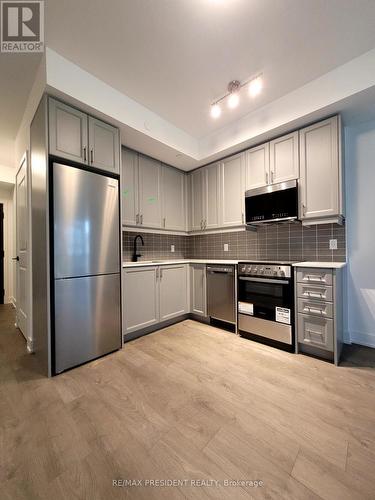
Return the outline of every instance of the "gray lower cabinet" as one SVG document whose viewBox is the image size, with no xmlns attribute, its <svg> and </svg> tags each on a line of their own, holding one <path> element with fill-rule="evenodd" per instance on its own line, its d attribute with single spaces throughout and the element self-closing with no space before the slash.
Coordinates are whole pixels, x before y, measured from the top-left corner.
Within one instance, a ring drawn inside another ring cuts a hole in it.
<svg viewBox="0 0 375 500">
<path fill-rule="evenodd" d="M 298 315 L 298 342 L 299 342 L 333 352 L 333 346 L 334 342 L 333 335 L 333 320 L 328 318 L 324 318 L 313 315 L 299 314 Z"/>
<path fill-rule="evenodd" d="M 160 321 L 164 321 L 170 319 L 180 316 L 188 312 L 187 279 L 187 266 L 184 264 L 180 265 L 160 266 L 159 271 L 160 293 Z"/>
<path fill-rule="evenodd" d="M 159 282 L 157 277 L 158 267 L 153 267 L 137 267 L 124 269 L 123 292 L 122 296 L 123 304 L 123 331 L 125 334 L 157 324 L 159 321 L 159 295 L 158 290 Z"/>
<path fill-rule="evenodd" d="M 191 305 L 190 312 L 196 315 L 205 317 L 207 314 L 206 282 L 206 264 L 190 264 L 190 303 Z"/>
<path fill-rule="evenodd" d="M 124 335 L 156 325 L 160 323 L 188 313 L 188 289 L 187 268 L 187 264 L 170 264 L 172 265 L 135 267 L 127 268 L 123 270 L 123 331 Z"/>
<path fill-rule="evenodd" d="M 49 98 L 48 102 L 49 110 L 49 153 L 52 155 L 88 165 L 102 170 L 118 174 L 120 169 L 120 138 L 118 129 L 73 107 L 63 103 L 53 98 Z"/>
<path fill-rule="evenodd" d="M 338 269 L 316 268 L 297 268 L 295 273 L 296 283 L 296 342 L 296 351 L 327 358 L 338 364 L 340 357 L 343 340 L 342 282 L 342 270 Z"/>
</svg>

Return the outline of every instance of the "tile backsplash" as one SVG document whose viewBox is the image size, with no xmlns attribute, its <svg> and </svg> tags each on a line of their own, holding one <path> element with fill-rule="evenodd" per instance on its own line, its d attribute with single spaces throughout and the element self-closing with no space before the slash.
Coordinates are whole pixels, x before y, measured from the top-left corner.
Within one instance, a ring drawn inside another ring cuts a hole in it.
<svg viewBox="0 0 375 500">
<path fill-rule="evenodd" d="M 137 246 L 142 256 L 141 260 L 149 260 L 189 258 L 198 258 L 260 260 L 344 261 L 346 260 L 346 243 L 345 226 L 330 224 L 306 226 L 296 223 L 294 224 L 277 224 L 258 227 L 257 231 L 242 231 L 186 236 L 179 236 L 160 234 L 142 233 L 145 243 L 145 247 Z M 134 237 L 138 233 L 125 231 L 123 235 L 124 258 L 131 261 Z M 329 239 L 337 239 L 337 250 L 329 250 Z M 228 251 L 224 252 L 224 244 L 228 244 Z M 175 245 L 175 252 L 171 253 L 171 245 Z"/>
<path fill-rule="evenodd" d="M 187 257 L 187 236 L 177 236 L 166 234 L 140 233 L 144 241 L 144 246 L 142 246 L 140 241 L 137 242 L 138 253 L 142 254 L 142 257 L 138 260 L 144 260 L 179 259 Z M 123 231 L 123 247 L 124 259 L 130 262 L 133 252 L 134 237 L 139 233 L 135 232 Z M 175 252 L 171 253 L 171 245 L 175 245 Z"/>
</svg>

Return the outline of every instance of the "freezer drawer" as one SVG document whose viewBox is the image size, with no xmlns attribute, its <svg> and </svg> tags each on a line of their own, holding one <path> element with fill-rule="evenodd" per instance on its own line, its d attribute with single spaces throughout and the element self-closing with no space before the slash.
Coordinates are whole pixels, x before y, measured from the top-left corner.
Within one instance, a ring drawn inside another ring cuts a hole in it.
<svg viewBox="0 0 375 500">
<path fill-rule="evenodd" d="M 302 314 L 298 314 L 298 342 L 330 351 L 333 351 L 333 346 L 334 342 L 333 335 L 333 320 L 328 318 L 321 318 L 309 315 Z"/>
<path fill-rule="evenodd" d="M 54 187 L 53 198 L 54 222 L 54 255 L 55 279 L 61 278 L 116 273 L 120 272 L 120 247 L 119 238 L 120 232 L 119 213 L 118 180 L 95 173 L 56 163 L 53 166 L 53 183 Z"/>
<path fill-rule="evenodd" d="M 121 342 L 120 274 L 114 274 L 70 279 L 55 280 L 55 331 L 54 335 L 55 357 L 55 374 L 88 361 L 120 348 Z"/>
</svg>

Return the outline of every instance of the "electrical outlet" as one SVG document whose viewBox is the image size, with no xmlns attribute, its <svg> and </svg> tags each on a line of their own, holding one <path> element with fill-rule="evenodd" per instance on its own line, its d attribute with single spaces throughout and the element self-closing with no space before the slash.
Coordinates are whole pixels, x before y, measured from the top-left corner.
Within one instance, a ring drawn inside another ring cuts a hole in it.
<svg viewBox="0 0 375 500">
<path fill-rule="evenodd" d="M 175 245 L 171 245 L 171 252 L 174 253 L 175 251 Z"/>
<path fill-rule="evenodd" d="M 229 244 L 225 243 L 224 244 L 224 252 L 228 252 L 229 250 Z"/>
<path fill-rule="evenodd" d="M 329 242 L 329 249 L 332 250 L 337 250 L 337 239 L 330 239 Z"/>
</svg>

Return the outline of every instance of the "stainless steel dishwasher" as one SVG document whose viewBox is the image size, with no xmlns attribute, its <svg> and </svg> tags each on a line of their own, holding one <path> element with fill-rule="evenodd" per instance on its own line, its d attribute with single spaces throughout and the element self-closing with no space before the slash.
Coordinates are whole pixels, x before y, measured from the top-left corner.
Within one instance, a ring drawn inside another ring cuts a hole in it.
<svg viewBox="0 0 375 500">
<path fill-rule="evenodd" d="M 207 265 L 207 292 L 208 316 L 213 319 L 235 324 L 235 274 L 233 265 Z"/>
</svg>

